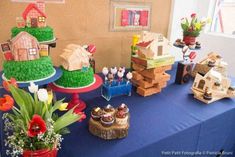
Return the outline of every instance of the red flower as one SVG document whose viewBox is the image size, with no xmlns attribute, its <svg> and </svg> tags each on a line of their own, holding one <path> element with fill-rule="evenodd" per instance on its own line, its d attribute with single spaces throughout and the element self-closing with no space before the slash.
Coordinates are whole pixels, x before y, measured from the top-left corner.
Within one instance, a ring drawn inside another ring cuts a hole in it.
<svg viewBox="0 0 235 157">
<path fill-rule="evenodd" d="M 14 85 L 12 86 L 18 87 L 17 82 L 14 78 L 12 78 L 8 81 L 3 81 L 3 86 L 5 90 L 9 91 L 9 84 Z"/>
<path fill-rule="evenodd" d="M 191 18 L 195 18 L 196 17 L 196 13 L 192 13 L 191 16 Z"/>
<path fill-rule="evenodd" d="M 40 117 L 42 116 L 40 116 L 36 114 L 35 114 L 30 122 L 28 130 L 28 135 L 29 137 L 33 137 L 41 133 L 42 134 L 46 132 L 46 130 L 47 130 L 45 121 Z"/>
<path fill-rule="evenodd" d="M 7 111 L 11 110 L 14 104 L 14 102 L 13 98 L 9 95 L 4 95 L 4 97 L 2 98 L 0 98 L 0 110 L 3 111 Z"/>
<path fill-rule="evenodd" d="M 86 119 L 86 114 L 85 116 L 84 112 L 77 112 L 79 113 L 75 113 L 81 116 L 81 119 L 78 121 L 81 122 L 85 119 Z"/>
</svg>

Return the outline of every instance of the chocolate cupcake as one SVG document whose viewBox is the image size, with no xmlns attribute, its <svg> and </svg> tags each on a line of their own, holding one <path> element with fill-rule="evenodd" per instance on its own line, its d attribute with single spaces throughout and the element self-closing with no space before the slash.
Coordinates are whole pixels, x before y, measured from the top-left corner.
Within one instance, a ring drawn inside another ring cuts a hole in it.
<svg viewBox="0 0 235 157">
<path fill-rule="evenodd" d="M 119 125 L 126 125 L 128 121 L 128 115 L 123 111 L 117 111 L 116 116 L 116 123 Z"/>
<path fill-rule="evenodd" d="M 108 114 L 114 115 L 115 113 L 115 108 L 109 104 L 104 108 L 104 112 Z"/>
<path fill-rule="evenodd" d="M 106 114 L 102 116 L 100 120 L 101 120 L 101 122 L 102 126 L 107 127 L 113 126 L 112 125 L 114 122 L 114 117 L 113 116 L 109 114 Z"/>
<path fill-rule="evenodd" d="M 128 109 L 127 105 L 125 105 L 124 103 L 122 104 L 118 107 L 118 111 L 122 111 L 126 114 L 129 113 L 129 107 Z"/>
<path fill-rule="evenodd" d="M 91 116 L 93 120 L 99 121 L 101 117 L 104 113 L 101 108 L 97 107 L 96 107 L 92 109 Z"/>
<path fill-rule="evenodd" d="M 205 92 L 203 96 L 204 99 L 207 100 L 212 100 L 212 93 L 210 92 Z"/>
</svg>

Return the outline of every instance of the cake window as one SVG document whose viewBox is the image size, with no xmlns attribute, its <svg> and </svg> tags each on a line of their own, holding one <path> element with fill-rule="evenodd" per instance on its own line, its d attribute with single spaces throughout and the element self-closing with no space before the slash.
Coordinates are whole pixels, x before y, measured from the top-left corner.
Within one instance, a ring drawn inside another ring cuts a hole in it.
<svg viewBox="0 0 235 157">
<path fill-rule="evenodd" d="M 45 22 L 45 17 L 41 16 L 39 16 L 38 19 L 39 22 Z"/>
<path fill-rule="evenodd" d="M 37 53 L 37 52 L 36 48 L 30 48 L 29 50 L 29 54 L 32 55 L 36 55 Z"/>
</svg>

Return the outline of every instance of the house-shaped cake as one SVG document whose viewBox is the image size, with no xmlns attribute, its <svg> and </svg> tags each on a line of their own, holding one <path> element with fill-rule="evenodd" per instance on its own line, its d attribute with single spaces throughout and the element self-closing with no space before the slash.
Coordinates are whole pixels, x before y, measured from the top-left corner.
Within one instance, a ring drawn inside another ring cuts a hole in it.
<svg viewBox="0 0 235 157">
<path fill-rule="evenodd" d="M 15 61 L 25 61 L 38 59 L 40 57 L 39 54 L 39 44 L 36 38 L 29 34 L 30 33 L 24 32 L 20 32 L 18 35 L 11 40 L 12 53 Z"/>
<path fill-rule="evenodd" d="M 26 25 L 29 27 L 45 27 L 46 25 L 46 18 L 45 9 L 45 5 L 44 1 L 41 1 L 39 0 L 35 3 L 30 3 L 25 10 L 22 15 L 23 19 L 26 21 Z M 23 22 L 21 21 L 20 21 L 21 23 Z"/>
<path fill-rule="evenodd" d="M 192 87 L 192 90 L 195 98 L 208 104 L 209 103 L 219 100 L 223 98 L 230 97 L 235 97 L 235 90 L 232 86 L 231 88 L 231 80 L 213 69 L 211 69 L 208 73 L 204 75 L 197 73 Z"/>
<path fill-rule="evenodd" d="M 226 75 L 227 63 L 223 61 L 223 59 L 218 53 L 212 52 L 210 53 L 198 63 L 196 64 L 194 69 L 192 73 L 192 76 L 195 77 L 197 73 L 203 74 L 204 75 L 208 72 L 213 68 L 217 71 L 224 75 L 225 77 L 227 74 Z"/>
<path fill-rule="evenodd" d="M 64 51 L 60 56 L 62 60 L 62 64 L 63 68 L 69 71 L 79 70 L 83 68 L 84 67 L 88 67 L 90 66 L 89 59 L 91 55 L 86 49 L 79 45 L 73 44 L 69 44 Z"/>
<path fill-rule="evenodd" d="M 139 51 L 138 52 L 138 56 L 143 58 L 152 59 L 156 59 L 163 56 L 168 55 L 170 50 L 170 42 L 161 34 L 149 32 L 144 31 L 141 36 L 141 38 L 140 42 L 136 45 Z"/>
</svg>

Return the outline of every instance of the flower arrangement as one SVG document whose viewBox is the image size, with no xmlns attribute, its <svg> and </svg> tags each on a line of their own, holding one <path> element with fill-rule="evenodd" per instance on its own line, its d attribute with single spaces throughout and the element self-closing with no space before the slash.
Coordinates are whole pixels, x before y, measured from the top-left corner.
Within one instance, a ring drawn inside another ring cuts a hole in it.
<svg viewBox="0 0 235 157">
<path fill-rule="evenodd" d="M 61 147 L 62 137 L 63 134 L 69 133 L 67 126 L 85 118 L 85 115 L 82 113 L 74 113 L 74 109 L 69 110 L 61 116 L 54 112 L 58 110 L 62 111 L 66 110 L 68 104 L 63 102 L 63 100 L 58 101 L 53 104 L 52 102 L 53 94 L 45 89 L 38 89 L 38 86 L 31 82 L 28 88 L 30 93 L 16 87 L 16 85 L 4 82 L 4 86 L 10 91 L 11 95 L 4 95 L 0 100 L 0 111 L 13 111 L 11 112 L 3 114 L 4 126 L 4 130 L 6 134 L 5 145 L 10 149 L 6 151 L 6 154 L 14 157 L 22 155 L 25 157 L 32 156 L 35 151 L 44 152 L 48 152 L 52 151 L 55 153 L 48 154 L 43 156 L 49 157 L 56 156 L 57 150 Z M 17 105 L 14 105 L 14 101 L 15 101 Z"/>
<path fill-rule="evenodd" d="M 211 19 L 209 18 L 203 18 L 200 20 L 198 20 L 197 16 L 194 12 L 192 15 L 191 13 L 191 19 L 189 19 L 186 17 L 181 19 L 181 27 L 183 30 L 183 35 L 186 36 L 198 37 L 200 34 L 200 33 L 206 25 L 206 24 L 211 22 Z"/>
</svg>

